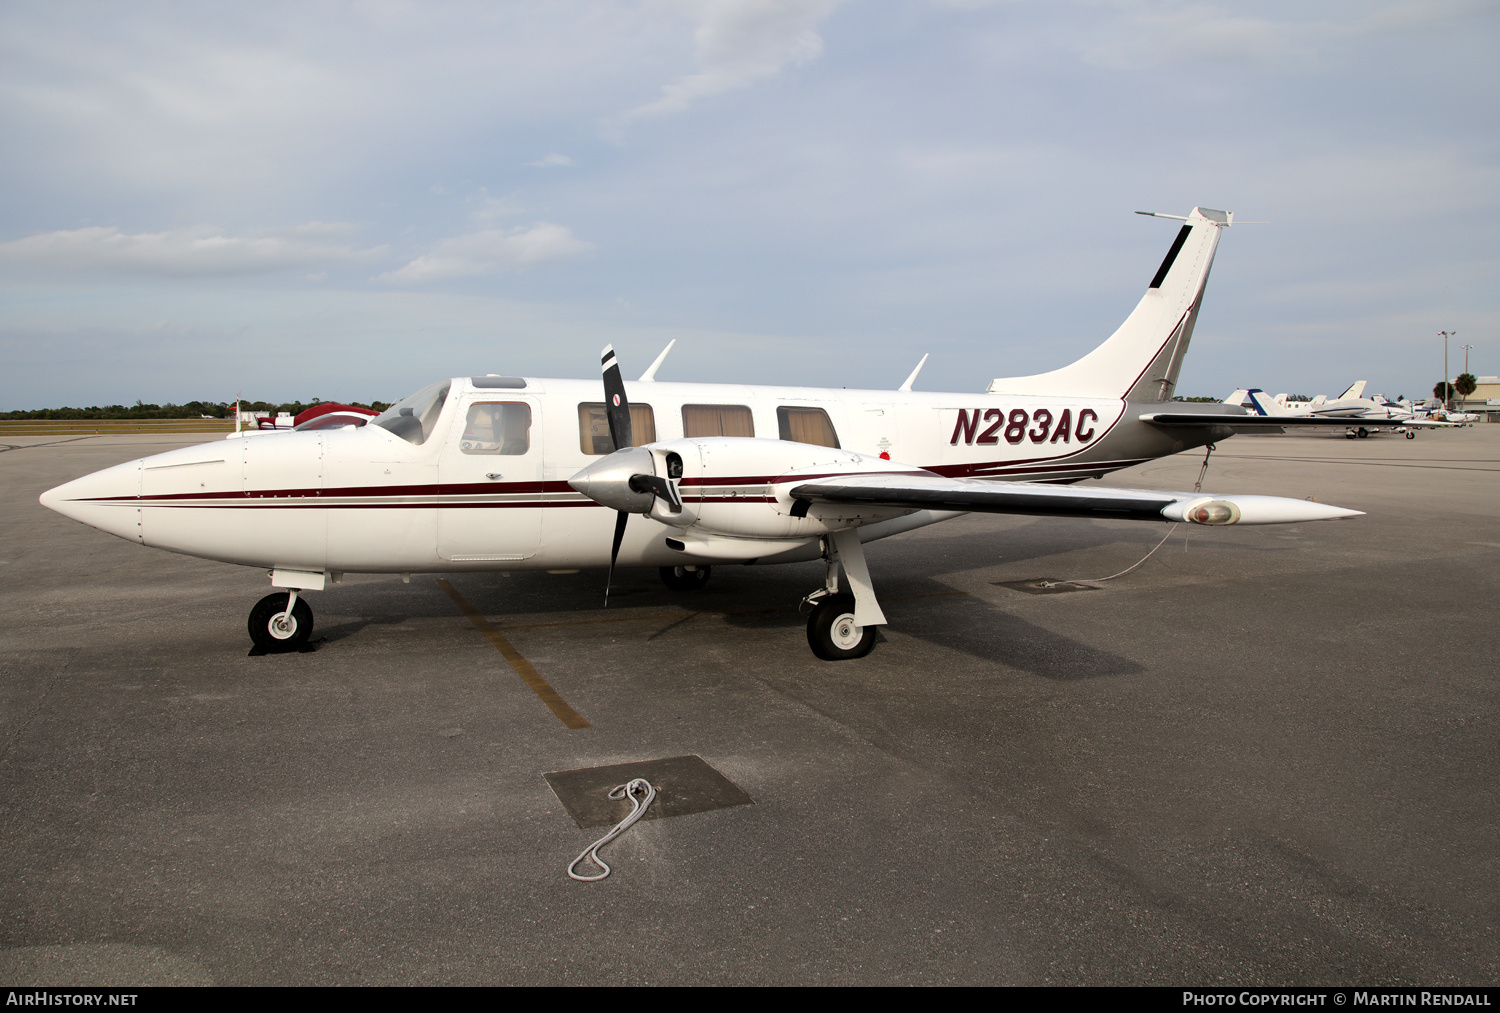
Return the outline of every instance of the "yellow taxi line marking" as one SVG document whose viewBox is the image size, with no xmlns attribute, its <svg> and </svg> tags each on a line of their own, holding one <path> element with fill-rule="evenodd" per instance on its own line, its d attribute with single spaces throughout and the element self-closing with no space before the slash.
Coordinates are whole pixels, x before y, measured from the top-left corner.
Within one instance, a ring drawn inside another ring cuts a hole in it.
<svg viewBox="0 0 1500 1013">
<path fill-rule="evenodd" d="M 584 729 L 592 727 L 591 723 L 576 712 L 515 648 L 503 635 L 500 630 L 487 621 L 446 579 L 436 577 L 436 582 L 477 630 L 482 633 L 537 696 L 568 729 Z"/>
</svg>

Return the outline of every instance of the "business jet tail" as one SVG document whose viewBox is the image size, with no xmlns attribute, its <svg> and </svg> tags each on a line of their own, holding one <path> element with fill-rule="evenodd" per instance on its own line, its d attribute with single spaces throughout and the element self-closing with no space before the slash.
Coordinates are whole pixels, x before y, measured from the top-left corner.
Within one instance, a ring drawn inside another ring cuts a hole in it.
<svg viewBox="0 0 1500 1013">
<path fill-rule="evenodd" d="M 995 379 L 987 391 L 998 394 L 1045 395 L 1069 394 L 1082 397 L 1127 398 L 1134 402 L 1164 402 L 1173 397 L 1184 356 L 1189 345 L 1222 228 L 1232 222 L 1230 213 L 1196 207 L 1189 216 L 1156 215 L 1184 222 L 1136 308 L 1110 338 L 1082 358 L 1058 370 L 1025 377 Z"/>
<path fill-rule="evenodd" d="M 1278 417 L 1289 416 L 1293 414 L 1285 405 L 1270 397 L 1263 390 L 1253 389 L 1247 392 L 1256 413 L 1261 416 Z"/>
</svg>

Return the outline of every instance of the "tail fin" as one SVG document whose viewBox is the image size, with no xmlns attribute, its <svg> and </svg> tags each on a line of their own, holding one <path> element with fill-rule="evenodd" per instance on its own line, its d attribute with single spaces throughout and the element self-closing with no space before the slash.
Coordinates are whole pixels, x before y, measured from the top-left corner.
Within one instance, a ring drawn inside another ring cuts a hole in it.
<svg viewBox="0 0 1500 1013">
<path fill-rule="evenodd" d="M 1252 389 L 1247 392 L 1257 415 L 1277 417 L 1287 416 L 1292 414 L 1285 406 L 1265 394 L 1264 390 Z"/>
<path fill-rule="evenodd" d="M 1222 403 L 1238 406 L 1243 406 L 1249 389 L 1235 389 Z"/>
<path fill-rule="evenodd" d="M 1362 397 L 1367 381 L 1363 380 L 1358 380 L 1347 389 L 1335 400 L 1350 399 L 1357 399 Z"/>
<path fill-rule="evenodd" d="M 991 393 L 1043 395 L 1067 394 L 1083 397 L 1127 398 L 1151 403 L 1171 399 L 1193 331 L 1222 227 L 1230 223 L 1230 215 L 1221 211 L 1196 208 L 1188 215 L 1138 306 L 1108 340 L 1071 365 L 1047 373 L 994 380 L 987 389 Z"/>
<path fill-rule="evenodd" d="M 1328 399 L 1326 395 L 1322 394 L 1317 394 L 1310 403 L 1313 406 L 1320 406 L 1326 403 Z"/>
</svg>

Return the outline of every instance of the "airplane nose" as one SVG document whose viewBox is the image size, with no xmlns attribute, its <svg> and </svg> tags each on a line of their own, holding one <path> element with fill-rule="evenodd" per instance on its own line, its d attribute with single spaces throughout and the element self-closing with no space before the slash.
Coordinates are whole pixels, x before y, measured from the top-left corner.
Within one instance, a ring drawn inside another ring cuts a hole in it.
<svg viewBox="0 0 1500 1013">
<path fill-rule="evenodd" d="M 138 543 L 142 541 L 139 500 L 142 476 L 142 461 L 134 461 L 99 471 L 45 491 L 39 497 L 40 504 L 69 518 Z"/>
</svg>

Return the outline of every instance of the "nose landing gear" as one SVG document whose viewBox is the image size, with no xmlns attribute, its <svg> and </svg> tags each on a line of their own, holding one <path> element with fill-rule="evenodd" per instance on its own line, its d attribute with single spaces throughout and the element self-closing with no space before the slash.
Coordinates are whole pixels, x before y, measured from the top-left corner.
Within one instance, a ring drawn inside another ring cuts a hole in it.
<svg viewBox="0 0 1500 1013">
<path fill-rule="evenodd" d="M 296 588 L 286 592 L 275 592 L 261 599 L 251 610 L 248 621 L 249 634 L 256 648 L 267 653 L 282 653 L 299 650 L 307 643 L 314 626 L 313 614 L 306 601 L 299 596 Z"/>
</svg>

